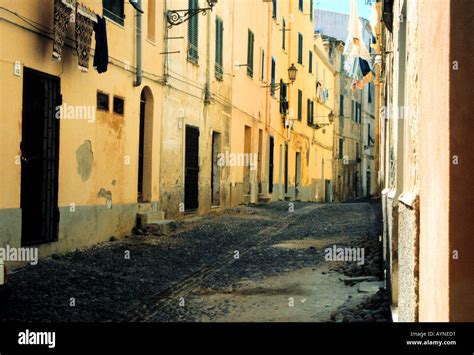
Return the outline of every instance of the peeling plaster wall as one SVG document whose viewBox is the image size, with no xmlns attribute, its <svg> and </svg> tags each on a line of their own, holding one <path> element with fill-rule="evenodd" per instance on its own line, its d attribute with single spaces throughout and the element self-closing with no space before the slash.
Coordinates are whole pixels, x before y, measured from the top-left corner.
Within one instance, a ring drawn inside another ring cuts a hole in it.
<svg viewBox="0 0 474 355">
<path fill-rule="evenodd" d="M 90 60 L 88 73 L 81 73 L 77 67 L 77 57 L 74 47 L 74 26 L 69 26 L 62 62 L 52 61 L 52 40 L 34 30 L 29 31 L 18 26 L 30 27 L 16 17 L 4 11 L 0 11 L 0 31 L 5 38 L 14 38 L 14 41 L 1 41 L 0 75 L 2 79 L 0 98 L 0 111 L 4 117 L 0 120 L 0 131 L 2 148 L 0 152 L 0 166 L 6 167 L 0 175 L 0 245 L 6 243 L 19 246 L 21 242 L 21 214 L 20 203 L 21 181 L 21 165 L 14 162 L 20 154 L 20 143 L 22 135 L 22 108 L 23 74 L 19 77 L 13 75 L 13 63 L 19 59 L 22 65 L 60 78 L 63 105 L 87 107 L 95 114 L 95 120 L 90 122 L 84 119 L 62 119 L 60 127 L 59 178 L 59 204 L 60 214 L 58 242 L 40 246 L 40 254 L 44 256 L 53 252 L 64 251 L 106 240 L 112 236 L 121 237 L 129 233 L 135 223 L 136 216 L 139 131 L 140 93 L 144 86 L 148 86 L 155 96 L 154 125 L 154 151 L 158 154 L 153 158 L 152 199 L 156 202 L 159 198 L 159 155 L 161 104 L 161 86 L 157 80 L 162 73 L 162 44 L 158 42 L 154 44 L 144 38 L 143 43 L 144 71 L 155 76 L 145 75 L 142 86 L 135 88 L 133 84 L 136 61 L 135 54 L 135 14 L 132 6 L 125 6 L 125 22 L 123 27 L 108 20 L 107 27 L 110 61 L 107 72 L 100 75 L 93 69 L 93 50 Z M 53 23 L 53 1 L 27 2 L 4 0 L 3 6 L 50 29 Z M 109 95 L 109 111 L 96 110 L 98 91 Z M 125 99 L 123 116 L 113 112 L 114 96 Z M 97 13 L 102 14 L 101 1 L 85 0 L 82 2 Z M 157 5 L 157 29 L 162 25 L 162 5 Z M 92 234 L 93 226 L 98 228 L 96 234 Z M 95 41 L 93 37 L 91 47 L 95 49 Z M 147 20 L 143 29 L 147 33 Z M 103 189 L 108 196 L 99 193 Z"/>
</svg>

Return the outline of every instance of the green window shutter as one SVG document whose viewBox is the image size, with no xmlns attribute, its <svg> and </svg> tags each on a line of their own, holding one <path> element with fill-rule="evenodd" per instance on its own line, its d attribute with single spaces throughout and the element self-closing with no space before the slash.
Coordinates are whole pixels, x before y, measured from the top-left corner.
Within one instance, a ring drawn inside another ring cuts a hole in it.
<svg viewBox="0 0 474 355">
<path fill-rule="evenodd" d="M 216 19 L 216 45 L 215 72 L 216 78 L 222 80 L 223 76 L 223 21 L 218 16 Z"/>
<path fill-rule="evenodd" d="M 199 57 L 198 54 L 198 16 L 193 16 L 188 22 L 188 60 L 197 65 Z M 189 0 L 188 5 L 189 10 L 194 10 L 198 8 L 198 0 Z"/>
<path fill-rule="evenodd" d="M 298 62 L 299 64 L 303 64 L 303 36 L 300 32 L 298 35 Z"/>
<path fill-rule="evenodd" d="M 310 20 L 313 21 L 314 17 L 314 4 L 313 0 L 310 0 Z"/>
<path fill-rule="evenodd" d="M 248 50 L 247 55 L 247 74 L 248 76 L 253 77 L 253 73 L 254 65 L 253 67 L 254 59 L 254 34 L 249 28 L 248 33 Z"/>
<path fill-rule="evenodd" d="M 286 49 L 286 23 L 285 19 L 283 19 L 282 24 L 283 29 L 282 30 L 282 48 L 285 49 Z"/>
<path fill-rule="evenodd" d="M 302 91 L 300 90 L 298 90 L 298 120 L 302 121 L 302 102 L 303 100 L 302 95 Z"/>
<path fill-rule="evenodd" d="M 311 104 L 310 99 L 307 99 L 307 124 L 310 125 L 311 123 L 310 116 L 311 108 Z"/>
<path fill-rule="evenodd" d="M 309 52 L 309 73 L 313 73 L 313 54 L 311 50 Z"/>
</svg>

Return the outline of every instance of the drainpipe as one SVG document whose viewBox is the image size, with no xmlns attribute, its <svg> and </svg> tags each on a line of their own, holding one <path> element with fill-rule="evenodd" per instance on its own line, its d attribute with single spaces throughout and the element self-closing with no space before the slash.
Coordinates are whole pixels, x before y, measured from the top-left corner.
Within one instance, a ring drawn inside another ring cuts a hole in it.
<svg viewBox="0 0 474 355">
<path fill-rule="evenodd" d="M 130 0 L 130 2 L 137 12 L 137 21 L 136 38 L 137 68 L 137 72 L 136 81 L 134 82 L 134 86 L 137 87 L 141 85 L 142 81 L 142 15 L 143 11 L 141 10 L 142 6 L 142 0 Z"/>
</svg>

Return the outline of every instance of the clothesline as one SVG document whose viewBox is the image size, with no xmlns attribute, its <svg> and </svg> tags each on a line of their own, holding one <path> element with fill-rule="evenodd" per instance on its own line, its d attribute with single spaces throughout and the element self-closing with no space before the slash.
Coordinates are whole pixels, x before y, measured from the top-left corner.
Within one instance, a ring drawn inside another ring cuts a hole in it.
<svg viewBox="0 0 474 355">
<path fill-rule="evenodd" d="M 53 51 L 52 55 L 53 59 L 60 61 L 62 58 L 62 50 L 64 46 L 69 23 L 73 22 L 75 25 L 75 33 L 76 51 L 78 59 L 78 67 L 82 72 L 87 72 L 89 67 L 89 60 L 91 49 L 92 37 L 92 33 L 95 32 L 96 46 L 94 60 L 94 66 L 100 74 L 107 71 L 108 59 L 108 49 L 106 29 L 106 21 L 86 6 L 74 0 L 54 0 Z"/>
</svg>

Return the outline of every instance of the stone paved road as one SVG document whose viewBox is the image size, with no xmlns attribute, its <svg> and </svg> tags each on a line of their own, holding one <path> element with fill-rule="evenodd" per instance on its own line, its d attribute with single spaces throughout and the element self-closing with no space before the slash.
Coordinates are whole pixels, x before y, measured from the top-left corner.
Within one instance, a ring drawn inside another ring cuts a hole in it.
<svg viewBox="0 0 474 355">
<path fill-rule="evenodd" d="M 279 321 L 330 321 L 330 314 L 350 298 L 360 303 L 365 300 L 355 287 L 346 286 L 340 280 L 341 274 L 331 271 L 332 265 L 324 260 L 324 249 L 335 244 L 342 246 L 358 240 L 377 239 L 380 232 L 380 205 L 367 203 L 325 204 L 294 203 L 294 212 L 290 212 L 288 202 L 278 202 L 263 206 L 242 207 L 211 214 L 197 221 L 176 223 L 173 233 L 166 236 L 131 236 L 123 240 L 105 243 L 94 248 L 49 258 L 10 275 L 10 279 L 15 288 L 13 298 L 2 318 L 6 320 L 45 321 Z M 76 306 L 70 307 L 73 299 Z"/>
</svg>

